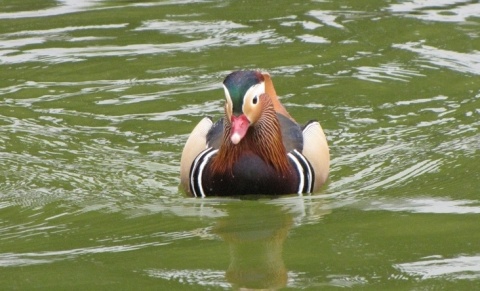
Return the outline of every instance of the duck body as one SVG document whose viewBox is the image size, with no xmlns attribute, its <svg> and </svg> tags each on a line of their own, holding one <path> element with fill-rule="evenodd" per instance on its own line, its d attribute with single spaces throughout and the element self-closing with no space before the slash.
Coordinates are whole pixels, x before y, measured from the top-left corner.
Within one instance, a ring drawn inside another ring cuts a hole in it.
<svg viewBox="0 0 480 291">
<path fill-rule="evenodd" d="M 226 172 L 213 171 L 212 162 L 217 155 L 219 148 L 219 139 L 223 139 L 224 117 L 213 124 L 207 135 L 207 148 L 198 155 L 191 167 L 189 191 L 196 196 L 221 195 L 263 194 L 270 195 L 311 192 L 313 184 L 313 171 L 310 165 L 306 160 L 301 165 L 301 172 L 310 173 L 307 177 L 303 177 L 296 167 L 302 161 L 299 152 L 303 147 L 302 131 L 300 127 L 288 118 L 278 115 L 281 124 L 285 124 L 282 134 L 283 140 L 294 140 L 294 143 L 283 145 L 291 149 L 287 155 L 288 161 L 288 171 L 284 172 L 277 170 L 272 164 L 261 158 L 258 148 L 253 142 L 247 142 L 237 145 L 239 154 L 231 169 Z M 254 138 L 255 131 L 250 129 L 244 139 L 248 141 Z M 301 179 L 305 179 L 302 189 L 299 189 Z"/>
<path fill-rule="evenodd" d="M 327 142 L 320 124 L 316 121 L 310 121 L 303 128 L 298 125 L 279 102 L 269 75 L 255 71 L 238 71 L 228 75 L 224 82 L 224 86 L 226 98 L 225 117 L 214 123 L 207 117 L 201 120 L 187 140 L 182 154 L 181 165 L 181 185 L 185 191 L 196 197 L 217 196 L 234 196 L 248 194 L 275 195 L 298 193 L 310 193 L 315 191 L 327 180 L 329 168 L 329 155 Z"/>
</svg>

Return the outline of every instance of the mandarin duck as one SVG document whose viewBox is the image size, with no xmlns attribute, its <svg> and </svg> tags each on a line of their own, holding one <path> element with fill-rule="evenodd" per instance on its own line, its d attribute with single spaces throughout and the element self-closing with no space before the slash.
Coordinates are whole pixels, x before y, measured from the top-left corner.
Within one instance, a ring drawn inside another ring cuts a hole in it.
<svg viewBox="0 0 480 291">
<path fill-rule="evenodd" d="M 318 121 L 309 121 L 303 126 L 298 125 L 279 101 L 269 74 L 256 71 L 235 71 L 227 76 L 223 83 L 225 94 L 225 116 L 214 123 L 210 117 L 203 118 L 197 125 L 189 136 L 183 149 L 180 166 L 181 184 L 185 191 L 195 197 L 218 196 L 234 196 L 246 194 L 255 194 L 270 195 L 311 193 L 317 191 L 328 177 L 330 160 L 328 144 L 323 130 Z"/>
</svg>

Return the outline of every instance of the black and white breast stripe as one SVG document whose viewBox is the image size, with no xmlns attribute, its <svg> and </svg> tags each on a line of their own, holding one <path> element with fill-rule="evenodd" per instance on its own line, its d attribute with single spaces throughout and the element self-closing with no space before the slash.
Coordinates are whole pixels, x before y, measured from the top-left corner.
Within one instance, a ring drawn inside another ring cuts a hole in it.
<svg viewBox="0 0 480 291">
<path fill-rule="evenodd" d="M 190 172 L 190 192 L 196 197 L 206 197 L 205 192 L 203 188 L 202 181 L 203 172 L 205 167 L 209 161 L 218 151 L 218 149 L 208 148 L 196 157 L 192 164 Z M 312 166 L 302 154 L 296 150 L 294 150 L 288 153 L 288 157 L 294 164 L 299 177 L 299 183 L 297 193 L 299 194 L 306 193 L 310 193 L 313 191 L 314 181 L 314 172 Z"/>
<path fill-rule="evenodd" d="M 203 171 L 210 158 L 218 152 L 218 149 L 214 149 L 210 147 L 205 150 L 198 155 L 193 162 L 190 171 L 190 190 L 192 194 L 196 197 L 206 197 L 203 187 L 202 183 L 202 179 Z"/>
<path fill-rule="evenodd" d="M 288 156 L 294 164 L 299 176 L 298 194 L 305 193 L 310 193 L 313 191 L 314 181 L 314 172 L 312 166 L 302 154 L 296 150 L 294 150 L 290 152 L 289 151 Z"/>
</svg>

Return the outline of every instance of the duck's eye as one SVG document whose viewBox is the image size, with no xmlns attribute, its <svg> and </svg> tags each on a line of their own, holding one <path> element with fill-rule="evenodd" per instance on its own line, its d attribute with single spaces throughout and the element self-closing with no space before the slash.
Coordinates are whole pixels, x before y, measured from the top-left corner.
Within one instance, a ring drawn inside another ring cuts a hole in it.
<svg viewBox="0 0 480 291">
<path fill-rule="evenodd" d="M 252 104 L 254 104 L 254 105 L 258 103 L 258 96 L 254 96 L 252 100 Z"/>
</svg>

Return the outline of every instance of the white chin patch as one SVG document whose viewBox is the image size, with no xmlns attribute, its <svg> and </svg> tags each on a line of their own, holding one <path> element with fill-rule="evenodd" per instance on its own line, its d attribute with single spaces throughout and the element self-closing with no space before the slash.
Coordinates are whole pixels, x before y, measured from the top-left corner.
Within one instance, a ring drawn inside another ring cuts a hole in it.
<svg viewBox="0 0 480 291">
<path fill-rule="evenodd" d="M 231 135 L 231 142 L 236 145 L 237 144 L 240 142 L 241 138 L 240 134 L 236 133 L 235 133 Z"/>
</svg>

